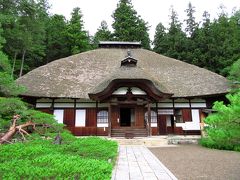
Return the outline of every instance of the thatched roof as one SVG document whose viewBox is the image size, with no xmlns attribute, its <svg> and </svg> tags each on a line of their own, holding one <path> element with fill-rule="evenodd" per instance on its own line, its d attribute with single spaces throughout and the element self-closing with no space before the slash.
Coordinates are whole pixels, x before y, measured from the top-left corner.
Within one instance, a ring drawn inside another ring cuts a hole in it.
<svg viewBox="0 0 240 180">
<path fill-rule="evenodd" d="M 160 55 L 151 51 L 138 48 L 130 50 L 133 58 L 138 60 L 136 67 L 121 67 L 121 61 L 126 58 L 127 53 L 127 49 L 111 48 L 100 48 L 97 49 L 54 61 L 38 68 L 28 73 L 17 80 L 18 83 L 26 86 L 28 90 L 22 95 L 42 97 L 57 97 L 76 98 L 89 99 L 88 93 L 96 93 L 105 89 L 111 81 L 115 79 L 146 79 L 151 80 L 154 84 L 161 92 L 173 94 L 173 97 L 182 97 L 203 96 L 221 94 L 228 92 L 227 80 L 223 77 L 217 74 L 202 68 L 177 60 Z"/>
</svg>

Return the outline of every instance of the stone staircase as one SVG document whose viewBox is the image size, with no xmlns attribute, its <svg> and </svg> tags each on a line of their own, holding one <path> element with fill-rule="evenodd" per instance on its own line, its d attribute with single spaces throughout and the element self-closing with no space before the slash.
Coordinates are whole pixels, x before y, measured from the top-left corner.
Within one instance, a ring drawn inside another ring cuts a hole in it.
<svg viewBox="0 0 240 180">
<path fill-rule="evenodd" d="M 109 139 L 117 141 L 119 145 L 142 145 L 148 147 L 163 147 L 176 146 L 174 145 L 168 145 L 168 141 L 166 136 L 154 136 L 150 137 L 136 137 L 132 139 L 126 139 L 122 137 L 112 137 Z"/>
<path fill-rule="evenodd" d="M 111 130 L 111 137 L 122 137 L 132 139 L 130 138 L 139 137 L 147 137 L 148 133 L 146 128 L 129 128 L 123 127 L 125 128 L 115 128 Z"/>
</svg>

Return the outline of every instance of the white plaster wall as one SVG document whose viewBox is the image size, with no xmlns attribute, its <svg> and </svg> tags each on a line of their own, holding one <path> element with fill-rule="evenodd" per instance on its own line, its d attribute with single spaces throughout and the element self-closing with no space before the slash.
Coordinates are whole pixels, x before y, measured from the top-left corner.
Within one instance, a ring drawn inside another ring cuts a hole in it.
<svg viewBox="0 0 240 180">
<path fill-rule="evenodd" d="M 54 103 L 54 108 L 74 108 L 74 103 Z"/>
<path fill-rule="evenodd" d="M 173 115 L 174 113 L 173 109 L 158 109 L 158 114 L 161 115 Z"/>
<path fill-rule="evenodd" d="M 122 87 L 118 89 L 113 92 L 112 94 L 117 95 L 125 95 L 127 92 L 127 87 Z"/>
<path fill-rule="evenodd" d="M 53 103 L 41 103 L 37 102 L 36 104 L 36 108 L 50 108 L 52 104 Z"/>
<path fill-rule="evenodd" d="M 76 103 L 76 108 L 95 108 L 96 107 L 96 103 Z"/>
<path fill-rule="evenodd" d="M 113 92 L 114 95 L 125 95 L 127 93 L 128 89 L 128 87 L 122 87 L 118 89 Z M 132 94 L 139 95 L 146 95 L 146 92 L 142 90 L 141 89 L 136 87 L 132 87 L 131 90 L 132 90 Z"/>
<path fill-rule="evenodd" d="M 151 123 L 151 127 L 157 127 L 157 123 Z"/>
<path fill-rule="evenodd" d="M 161 107 L 163 108 L 168 107 L 166 108 L 171 107 L 173 107 L 173 103 L 158 103 L 158 107 L 162 108 Z"/>
<path fill-rule="evenodd" d="M 205 102 L 199 103 L 192 103 L 191 101 L 191 107 L 194 108 L 206 108 L 206 103 Z"/>
<path fill-rule="evenodd" d="M 97 127 L 108 127 L 108 123 L 97 123 Z"/>
<path fill-rule="evenodd" d="M 192 112 L 192 121 L 190 122 L 180 123 L 176 123 L 176 127 L 182 127 L 184 131 L 185 130 L 200 130 L 200 120 L 199 111 L 198 109 L 194 109 L 190 112 Z"/>
<path fill-rule="evenodd" d="M 177 108 L 190 108 L 190 107 L 189 103 L 174 103 L 174 106 Z"/>
<path fill-rule="evenodd" d="M 139 95 L 146 95 L 146 92 L 140 89 L 141 88 L 133 87 L 132 90 L 132 94 Z"/>
<path fill-rule="evenodd" d="M 53 114 L 55 115 L 55 119 L 56 119 L 58 123 L 63 123 L 63 120 L 64 110 L 54 110 L 54 113 Z"/>
<path fill-rule="evenodd" d="M 80 109 L 82 110 L 76 110 L 76 114 L 75 125 L 77 127 L 85 127 L 86 119 L 86 110 L 84 109 Z"/>
</svg>

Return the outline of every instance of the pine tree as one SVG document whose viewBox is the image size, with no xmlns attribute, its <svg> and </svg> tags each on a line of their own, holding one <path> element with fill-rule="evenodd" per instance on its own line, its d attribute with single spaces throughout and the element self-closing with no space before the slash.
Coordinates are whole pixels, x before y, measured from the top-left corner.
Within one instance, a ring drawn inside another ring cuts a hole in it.
<svg viewBox="0 0 240 180">
<path fill-rule="evenodd" d="M 150 47 L 150 41 L 148 32 L 149 28 L 146 22 L 139 16 L 137 14 L 132 5 L 131 0 L 120 0 L 115 11 L 112 16 L 114 20 L 114 22 L 112 26 L 114 30 L 114 38 L 119 41 L 141 41 L 144 48 L 149 49 Z"/>
</svg>

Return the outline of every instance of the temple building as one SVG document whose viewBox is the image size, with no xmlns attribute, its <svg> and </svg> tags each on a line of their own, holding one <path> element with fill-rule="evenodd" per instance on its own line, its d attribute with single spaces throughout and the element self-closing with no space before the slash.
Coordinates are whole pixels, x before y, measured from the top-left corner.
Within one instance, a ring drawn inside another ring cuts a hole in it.
<svg viewBox="0 0 240 180">
<path fill-rule="evenodd" d="M 217 74 L 202 68 L 146 50 L 141 48 L 141 43 L 137 42 L 100 42 L 98 49 L 85 52 L 57 60 L 35 69 L 18 79 L 17 83 L 23 85 L 28 89 L 25 93 L 21 95 L 25 100 L 33 104 L 39 110 L 55 115 L 56 119 L 59 123 L 64 123 L 69 130 L 75 135 L 90 135 L 129 136 L 144 136 L 174 134 L 200 134 L 200 124 L 206 115 L 206 111 L 211 108 L 214 101 L 223 99 L 228 90 L 228 83 L 225 78 Z"/>
</svg>

